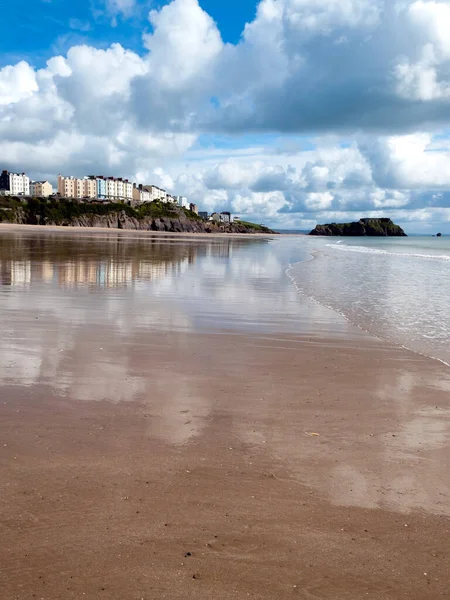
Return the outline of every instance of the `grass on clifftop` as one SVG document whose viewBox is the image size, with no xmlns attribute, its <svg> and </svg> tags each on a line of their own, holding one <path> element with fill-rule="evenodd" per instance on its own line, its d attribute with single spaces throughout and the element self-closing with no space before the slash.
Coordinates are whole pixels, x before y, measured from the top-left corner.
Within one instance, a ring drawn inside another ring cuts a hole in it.
<svg viewBox="0 0 450 600">
<path fill-rule="evenodd" d="M 234 222 L 242 225 L 249 229 L 256 231 L 254 232 L 266 233 L 270 233 L 271 231 L 270 229 L 265 226 L 260 224 L 256 224 L 249 222 L 241 220 L 235 220 Z"/>
<path fill-rule="evenodd" d="M 190 211 L 180 208 L 175 205 L 158 201 L 142 204 L 135 208 L 123 203 L 103 203 L 99 202 L 85 203 L 69 200 L 48 200 L 40 198 L 33 198 L 21 200 L 13 197 L 0 197 L 0 222 L 15 222 L 17 211 L 21 209 L 25 214 L 27 224 L 40 223 L 44 224 L 50 222 L 57 224 L 67 223 L 76 218 L 88 215 L 103 216 L 124 211 L 128 217 L 140 220 L 146 218 L 168 218 L 177 219 L 184 213 L 188 219 L 197 220 L 201 218 Z"/>
</svg>

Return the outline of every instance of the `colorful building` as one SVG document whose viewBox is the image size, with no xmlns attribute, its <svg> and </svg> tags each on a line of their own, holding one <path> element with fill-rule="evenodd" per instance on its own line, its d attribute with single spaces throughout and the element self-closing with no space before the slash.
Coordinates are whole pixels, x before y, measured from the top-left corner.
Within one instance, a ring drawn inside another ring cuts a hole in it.
<svg viewBox="0 0 450 600">
<path fill-rule="evenodd" d="M 42 197 L 50 197 L 53 193 L 53 188 L 51 184 L 47 181 L 34 181 L 30 183 L 30 195 L 37 198 Z"/>
</svg>

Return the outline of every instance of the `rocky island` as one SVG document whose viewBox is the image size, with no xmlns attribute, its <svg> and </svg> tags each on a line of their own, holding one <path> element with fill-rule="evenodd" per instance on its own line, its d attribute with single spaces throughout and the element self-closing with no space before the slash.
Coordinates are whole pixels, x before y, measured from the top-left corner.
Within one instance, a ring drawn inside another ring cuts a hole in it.
<svg viewBox="0 0 450 600">
<path fill-rule="evenodd" d="M 168 232 L 205 233 L 235 233 L 250 234 L 255 233 L 272 234 L 276 233 L 264 226 L 243 221 L 235 221 L 231 223 L 217 223 L 204 220 L 195 213 L 179 206 L 158 201 L 140 204 L 134 207 L 123 203 L 89 202 L 84 202 L 73 200 L 49 200 L 38 198 L 32 198 L 24 200 L 13 197 L 0 197 L 0 223 L 6 223 L 51 226 L 90 227 Z"/>
<path fill-rule="evenodd" d="M 338 224 L 334 223 L 321 225 L 317 225 L 314 230 L 311 231 L 309 235 L 320 236 L 398 236 L 406 237 L 407 235 L 400 226 L 396 225 L 390 218 L 363 218 L 356 222 Z"/>
</svg>

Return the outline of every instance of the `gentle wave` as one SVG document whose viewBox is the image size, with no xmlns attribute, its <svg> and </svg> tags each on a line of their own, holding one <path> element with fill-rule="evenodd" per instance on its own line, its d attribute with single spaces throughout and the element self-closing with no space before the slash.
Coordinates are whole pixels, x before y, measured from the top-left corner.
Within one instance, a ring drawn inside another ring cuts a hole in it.
<svg viewBox="0 0 450 600">
<path fill-rule="evenodd" d="M 408 266 L 402 279 L 397 279 L 398 274 L 394 274 L 395 285 L 391 290 L 408 287 L 397 296 L 391 293 L 384 299 L 385 303 L 380 311 L 380 303 L 383 299 L 378 297 L 374 290 L 378 285 L 377 281 L 365 278 L 362 282 L 354 277 L 354 261 L 340 261 L 336 264 L 337 270 L 316 268 L 313 265 L 326 265 L 329 260 L 333 261 L 333 254 L 323 254 L 318 250 L 312 250 L 308 259 L 290 264 L 286 272 L 297 292 L 319 305 L 336 313 L 348 322 L 379 340 L 384 340 L 420 355 L 429 357 L 450 368 L 449 354 L 443 350 L 442 340 L 448 339 L 449 330 L 443 321 L 442 298 L 449 297 L 442 292 L 438 303 L 434 302 L 429 306 L 433 311 L 424 321 L 422 309 L 418 314 L 418 307 L 410 302 L 416 289 L 415 279 L 411 277 L 411 270 L 421 272 L 419 265 L 415 269 L 413 260 Z M 398 256 L 406 256 L 401 253 L 389 252 L 371 248 L 350 248 L 335 244 L 328 245 L 340 250 L 355 250 L 361 254 L 377 254 L 398 262 Z M 435 281 L 439 270 L 445 282 L 448 260 L 433 262 L 433 266 L 422 263 L 424 274 Z M 335 273 L 340 281 L 351 281 L 351 285 L 336 286 Z M 434 324 L 440 324 L 439 331 L 429 329 Z M 360 261 L 355 254 L 355 260 L 359 266 Z M 322 256 L 326 261 L 315 261 Z M 367 286 L 372 280 L 372 286 Z M 347 310 L 350 305 L 352 310 Z"/>
<path fill-rule="evenodd" d="M 327 244 L 327 247 L 346 252 L 354 252 L 368 254 L 372 254 L 392 256 L 405 257 L 417 258 L 435 260 L 450 262 L 450 255 L 438 255 L 418 253 L 398 252 L 391 252 L 384 250 L 372 248 L 353 246 L 341 245 L 339 242 L 335 244 Z"/>
</svg>

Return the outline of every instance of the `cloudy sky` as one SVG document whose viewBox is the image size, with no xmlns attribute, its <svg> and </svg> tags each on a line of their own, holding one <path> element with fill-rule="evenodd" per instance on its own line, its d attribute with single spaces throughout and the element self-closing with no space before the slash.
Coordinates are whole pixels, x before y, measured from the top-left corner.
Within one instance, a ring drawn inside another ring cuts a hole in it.
<svg viewBox="0 0 450 600">
<path fill-rule="evenodd" d="M 221 209 L 277 227 L 307 229 L 319 222 L 354 219 L 363 216 L 390 216 L 411 232 L 450 231 L 450 0 L 260 0 L 174 0 L 170 2 L 147 0 L 16 0 L 2 6 L 2 34 L 0 40 L 0 168 L 25 171 L 32 177 L 55 180 L 58 173 L 82 176 L 91 173 L 128 177 L 137 182 L 159 184 L 176 194 L 186 195 L 205 210 Z"/>
</svg>

